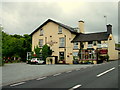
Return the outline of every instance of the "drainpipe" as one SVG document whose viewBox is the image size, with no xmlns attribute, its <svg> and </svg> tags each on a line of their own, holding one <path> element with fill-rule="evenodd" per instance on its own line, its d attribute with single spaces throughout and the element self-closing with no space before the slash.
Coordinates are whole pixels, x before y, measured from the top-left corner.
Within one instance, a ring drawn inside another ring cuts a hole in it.
<svg viewBox="0 0 120 90">
<path fill-rule="evenodd" d="M 64 54 L 64 58 L 66 64 L 66 35 L 64 35 L 65 39 L 65 45 Z"/>
</svg>

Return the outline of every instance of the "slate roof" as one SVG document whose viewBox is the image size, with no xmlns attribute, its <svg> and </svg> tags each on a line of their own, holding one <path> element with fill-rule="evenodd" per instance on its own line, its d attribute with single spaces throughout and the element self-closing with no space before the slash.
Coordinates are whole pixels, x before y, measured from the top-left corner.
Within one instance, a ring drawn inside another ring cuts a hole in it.
<svg viewBox="0 0 120 90">
<path fill-rule="evenodd" d="M 45 25 L 49 22 L 51 22 L 55 23 L 64 28 L 68 30 L 72 33 L 77 34 L 77 32 L 73 30 L 75 29 L 71 27 L 63 24 L 50 19 L 49 19 L 41 25 L 29 35 L 32 35 Z"/>
<path fill-rule="evenodd" d="M 80 33 L 76 35 L 76 37 L 70 42 L 79 42 L 84 41 L 82 42 L 92 41 L 96 41 L 107 40 L 109 35 L 107 32 L 99 32 L 97 33 L 90 33 L 86 34 Z"/>
</svg>

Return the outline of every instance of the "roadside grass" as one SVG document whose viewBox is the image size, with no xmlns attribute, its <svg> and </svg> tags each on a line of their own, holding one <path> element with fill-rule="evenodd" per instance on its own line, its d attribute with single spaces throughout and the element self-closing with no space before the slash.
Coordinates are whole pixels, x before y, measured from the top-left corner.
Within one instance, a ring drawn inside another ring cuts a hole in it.
<svg viewBox="0 0 120 90">
<path fill-rule="evenodd" d="M 0 62 L 0 66 L 4 66 L 4 62 L 1 58 Z"/>
</svg>

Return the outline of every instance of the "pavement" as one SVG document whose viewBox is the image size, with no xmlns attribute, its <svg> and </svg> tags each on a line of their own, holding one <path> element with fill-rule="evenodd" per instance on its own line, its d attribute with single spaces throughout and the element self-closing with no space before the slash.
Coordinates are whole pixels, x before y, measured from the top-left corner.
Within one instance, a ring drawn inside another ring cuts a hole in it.
<svg viewBox="0 0 120 90">
<path fill-rule="evenodd" d="M 117 64 L 119 64 L 118 61 L 112 61 L 114 62 L 109 62 L 101 64 L 94 65 L 90 66 L 82 65 L 69 65 L 67 66 L 61 65 L 59 66 L 55 65 L 47 66 L 45 64 L 45 67 L 49 67 L 49 69 L 50 70 L 51 70 L 50 68 L 53 67 L 61 68 L 65 69 L 66 66 L 66 70 L 70 67 L 70 70 L 68 71 L 55 73 L 52 75 L 40 77 L 35 79 L 21 82 L 17 83 L 16 83 L 9 85 L 3 87 L 3 90 L 7 90 L 11 88 L 15 89 L 14 90 L 18 88 L 26 88 L 30 89 L 30 88 L 34 89 L 39 88 L 39 89 L 48 88 L 54 89 L 55 88 L 65 88 L 65 90 L 74 90 L 79 89 L 81 90 L 85 88 L 92 88 L 91 90 L 94 90 L 94 88 L 104 88 L 101 90 L 118 90 L 118 76 L 119 78 L 118 72 L 118 68 L 120 65 Z"/>
<path fill-rule="evenodd" d="M 14 83 L 24 81 L 33 79 L 45 76 L 53 75 L 53 74 L 67 71 L 77 69 L 87 67 L 92 66 L 94 65 L 79 65 L 81 64 L 77 65 L 78 64 L 74 65 L 32 65 L 24 63 L 16 63 L 12 64 L 5 64 L 5 66 L 1 67 L 0 66 L 0 70 L 2 67 L 2 83 L 1 82 L 0 85 L 2 84 L 2 87 L 3 86 Z"/>
</svg>

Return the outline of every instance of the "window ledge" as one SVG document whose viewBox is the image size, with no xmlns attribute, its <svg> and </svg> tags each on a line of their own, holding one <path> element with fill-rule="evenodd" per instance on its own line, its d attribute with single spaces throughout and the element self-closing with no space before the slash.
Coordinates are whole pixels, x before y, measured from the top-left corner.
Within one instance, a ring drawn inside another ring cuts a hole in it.
<svg viewBox="0 0 120 90">
<path fill-rule="evenodd" d="M 66 48 L 64 47 L 58 47 L 61 48 Z"/>
<path fill-rule="evenodd" d="M 59 31 L 58 34 L 62 34 L 62 32 L 60 33 Z"/>
<path fill-rule="evenodd" d="M 73 48 L 73 50 L 79 50 L 79 48 Z"/>
<path fill-rule="evenodd" d="M 42 36 L 43 36 L 43 34 L 39 35 Z"/>
</svg>

